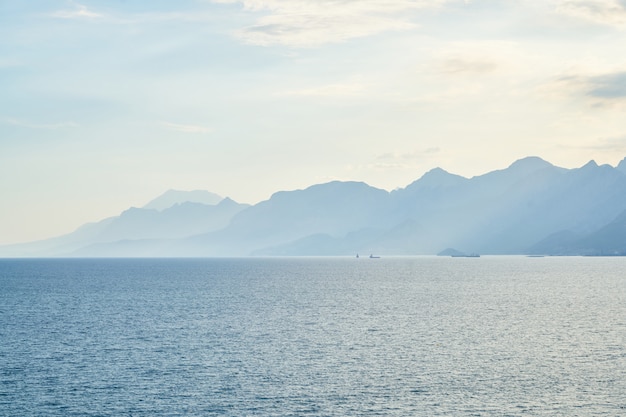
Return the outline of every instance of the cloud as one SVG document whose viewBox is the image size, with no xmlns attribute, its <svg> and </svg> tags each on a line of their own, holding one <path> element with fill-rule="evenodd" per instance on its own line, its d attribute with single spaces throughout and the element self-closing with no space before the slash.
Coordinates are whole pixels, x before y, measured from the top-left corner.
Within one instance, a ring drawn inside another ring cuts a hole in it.
<svg viewBox="0 0 626 417">
<path fill-rule="evenodd" d="M 438 7 L 447 0 L 345 0 L 341 1 L 325 0 L 212 0 L 216 3 L 241 3 L 245 10 L 252 12 L 265 12 L 257 20 L 256 24 L 236 32 L 236 36 L 248 43 L 265 46 L 278 44 L 294 47 L 312 47 L 328 43 L 341 42 L 349 39 L 368 36 L 388 31 L 407 30 L 417 26 L 409 18 L 410 12 L 421 9 Z"/>
<path fill-rule="evenodd" d="M 602 75 L 598 76 L 590 77 L 586 80 L 587 87 L 588 85 L 587 95 L 591 97 L 603 99 L 622 99 L 626 98 L 626 71 L 620 72 Z"/>
<path fill-rule="evenodd" d="M 104 15 L 99 13 L 94 12 L 90 10 L 85 6 L 77 3 L 73 3 L 75 7 L 73 10 L 63 10 L 52 13 L 51 16 L 55 18 L 64 19 L 95 19 L 104 17 Z"/>
<path fill-rule="evenodd" d="M 600 74 L 580 74 L 564 75 L 556 78 L 542 87 L 541 90 L 542 95 L 551 98 L 569 98 L 573 96 L 578 96 L 590 102 L 591 106 L 596 108 L 612 106 L 616 104 L 622 104 L 626 103 L 626 71 L 615 71 L 615 72 Z"/>
<path fill-rule="evenodd" d="M 62 10 L 54 12 L 48 15 L 53 18 L 62 19 L 75 19 L 96 20 L 110 24 L 124 25 L 133 24 L 175 22 L 197 22 L 210 24 L 215 22 L 217 18 L 214 13 L 207 11 L 150 11 L 138 13 L 131 13 L 125 14 L 112 12 L 107 14 L 103 13 L 99 13 L 89 9 L 83 5 L 73 3 L 76 7 L 72 10 Z"/>
<path fill-rule="evenodd" d="M 194 125 L 190 125 L 178 124 L 166 122 L 163 122 L 160 124 L 168 129 L 183 133 L 200 134 L 205 134 L 212 133 L 213 129 L 202 126 Z"/>
<path fill-rule="evenodd" d="M 562 0 L 556 9 L 560 12 L 575 17 L 601 24 L 622 27 L 626 27 L 626 1 L 622 0 Z"/>
<path fill-rule="evenodd" d="M 571 149 L 584 151 L 588 155 L 590 151 L 593 154 L 599 154 L 622 155 L 626 154 L 626 135 L 621 136 L 598 138 L 592 143 L 582 144 L 578 144 L 562 143 L 558 145 L 561 149 Z"/>
<path fill-rule="evenodd" d="M 585 148 L 598 151 L 613 152 L 626 153 L 626 134 L 625 136 L 606 138 L 599 138 L 595 144 L 590 145 Z"/>
<path fill-rule="evenodd" d="M 74 128 L 80 126 L 73 122 L 63 122 L 48 124 L 39 124 L 17 119 L 11 118 L 7 118 L 3 120 L 4 124 L 26 128 L 35 129 L 41 129 L 52 130 L 68 128 Z"/>
</svg>

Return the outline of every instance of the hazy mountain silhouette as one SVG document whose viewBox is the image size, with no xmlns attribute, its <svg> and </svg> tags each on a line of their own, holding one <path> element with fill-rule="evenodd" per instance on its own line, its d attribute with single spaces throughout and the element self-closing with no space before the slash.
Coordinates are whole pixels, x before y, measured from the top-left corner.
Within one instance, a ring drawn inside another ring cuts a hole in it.
<svg viewBox="0 0 626 417">
<path fill-rule="evenodd" d="M 73 232 L 61 236 L 34 242 L 0 246 L 0 256 L 5 257 L 35 257 L 58 256 L 65 256 L 82 247 L 95 239 L 101 231 L 105 229 L 115 218 L 108 218 L 95 223 L 88 223 L 81 226 Z"/>
<path fill-rule="evenodd" d="M 176 199 L 162 196 L 143 208 L 131 208 L 117 217 L 86 226 L 67 236 L 29 245 L 25 255 L 50 254 L 72 254 L 78 256 L 215 256 L 290 255 L 421 254 L 436 254 L 447 248 L 455 248 L 465 253 L 502 254 L 540 253 L 545 254 L 598 254 L 620 252 L 625 220 L 621 215 L 626 209 L 626 159 L 615 168 L 607 165 L 599 166 L 592 161 L 578 169 L 559 168 L 537 157 L 528 157 L 515 162 L 507 168 L 471 178 L 466 178 L 435 168 L 404 188 L 388 192 L 360 182 L 333 182 L 315 185 L 302 190 L 276 192 L 266 201 L 247 207 L 226 199 L 216 205 L 185 202 L 157 210 L 148 207 L 163 207 Z"/>
<path fill-rule="evenodd" d="M 595 231 L 584 235 L 567 230 L 555 233 L 551 235 L 529 248 L 528 253 L 533 254 L 570 255 L 611 256 L 622 256 L 626 255 L 626 209 L 612 221 L 606 225 Z"/>
<path fill-rule="evenodd" d="M 626 158 L 625 158 L 620 161 L 621 162 L 617 165 L 616 169 L 626 174 Z"/>
<path fill-rule="evenodd" d="M 177 204 L 188 203 L 200 203 L 206 205 L 215 205 L 224 199 L 220 196 L 205 190 L 184 191 L 176 190 L 169 190 L 160 196 L 152 200 L 143 207 L 145 209 L 152 209 L 161 211 L 171 207 Z"/>
<path fill-rule="evenodd" d="M 285 244 L 312 235 L 326 234 L 335 238 L 342 238 L 352 231 L 368 227 L 389 227 L 384 215 L 388 210 L 388 192 L 360 182 L 343 182 L 336 181 L 325 184 L 314 185 L 304 190 L 276 193 L 268 200 L 259 203 L 243 211 L 234 217 L 228 227 L 218 232 L 192 237 L 183 242 L 186 251 L 200 255 L 214 254 L 219 255 L 247 255 L 263 249 L 265 254 L 276 254 L 264 248 Z M 329 252 L 327 248 L 318 247 L 319 251 Z"/>
<path fill-rule="evenodd" d="M 441 169 L 432 170 L 405 188 L 389 193 L 388 198 L 378 204 L 377 216 L 385 219 L 362 229 L 368 233 L 348 234 L 343 238 L 327 233 L 332 239 L 323 240 L 320 236 L 310 239 L 303 237 L 293 242 L 259 251 L 264 254 L 310 254 L 315 252 L 314 242 L 319 242 L 318 253 L 327 252 L 331 247 L 336 254 L 360 252 L 375 252 L 383 254 L 435 254 L 447 247 L 459 248 L 468 253 L 513 254 L 527 253 L 529 248 L 550 234 L 563 230 L 570 230 L 574 233 L 588 233 L 608 223 L 626 208 L 626 174 L 607 165 L 599 166 L 593 161 L 580 168 L 569 170 L 557 167 L 537 157 L 529 157 L 515 162 L 508 168 L 469 179 L 450 174 Z"/>
<path fill-rule="evenodd" d="M 524 208 L 530 192 L 534 192 L 542 186 L 542 177 L 561 170 L 538 158 L 532 157 L 517 161 L 508 168 L 468 179 L 445 173 L 445 171 L 431 171 L 406 188 L 392 193 L 397 208 L 395 215 L 403 219 L 412 219 L 423 224 L 423 230 L 414 238 L 422 241 L 421 246 L 429 253 L 437 253 L 447 247 L 457 247 L 469 252 L 485 251 L 496 252 L 518 252 L 526 246 L 520 240 L 519 232 L 510 235 L 504 241 L 488 247 L 510 223 L 518 221 L 520 210 Z M 434 172 L 436 181 L 432 181 Z M 503 242 L 508 248 L 502 247 Z"/>
<path fill-rule="evenodd" d="M 98 235 L 98 241 L 112 241 L 130 239 L 170 238 L 179 238 L 220 229 L 228 225 L 233 216 L 243 210 L 248 205 L 240 205 L 227 197 L 216 205 L 209 205 L 193 202 L 178 203 L 161 211 L 142 208 L 132 208 L 125 211 L 118 217 L 113 219 Z"/>
<path fill-rule="evenodd" d="M 115 246 L 122 241 L 142 241 L 144 245 L 151 239 L 175 239 L 213 231 L 221 229 L 228 225 L 232 217 L 249 206 L 244 204 L 240 204 L 228 198 L 223 199 L 219 196 L 219 203 L 215 205 L 209 205 L 193 202 L 174 203 L 174 205 L 159 211 L 155 209 L 137 208 L 132 207 L 116 217 L 108 218 L 96 223 L 92 223 L 82 226 L 72 233 L 59 237 L 38 242 L 8 246 L 0 249 L 0 253 L 6 256 L 65 256 L 83 253 L 87 256 L 102 256 L 98 251 L 91 252 L 83 249 L 87 247 L 104 247 L 108 244 Z M 180 198 L 185 192 L 176 192 L 176 196 Z M 159 204 L 163 206 L 167 200 L 162 200 Z M 124 256 L 123 252 L 118 256 Z"/>
<path fill-rule="evenodd" d="M 573 254 L 584 255 L 626 255 L 626 209 L 618 217 L 608 224 L 596 231 L 588 234 L 573 244 Z"/>
</svg>

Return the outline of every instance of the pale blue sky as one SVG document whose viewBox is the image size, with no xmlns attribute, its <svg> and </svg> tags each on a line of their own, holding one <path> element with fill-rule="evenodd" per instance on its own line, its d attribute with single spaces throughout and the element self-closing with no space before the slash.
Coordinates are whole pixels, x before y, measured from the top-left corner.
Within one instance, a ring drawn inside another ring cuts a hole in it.
<svg viewBox="0 0 626 417">
<path fill-rule="evenodd" d="M 523 156 L 538 155 L 559 166 L 577 167 L 592 159 L 615 166 L 626 154 L 626 0 L 337 0 L 176 0 L 0 1 L 0 244 L 38 239 L 65 233 L 84 223 L 115 215 L 132 205 L 140 206 L 168 189 L 205 189 L 250 204 L 266 199 L 275 191 L 295 189 L 335 179 L 363 181 L 384 189 L 402 188 L 435 166 L 469 177 L 504 167 Z"/>
</svg>

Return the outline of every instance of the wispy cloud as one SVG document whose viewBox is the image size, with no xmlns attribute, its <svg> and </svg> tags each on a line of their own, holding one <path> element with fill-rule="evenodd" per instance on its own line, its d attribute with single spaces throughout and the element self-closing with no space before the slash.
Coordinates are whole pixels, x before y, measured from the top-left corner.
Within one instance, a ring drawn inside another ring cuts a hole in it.
<svg viewBox="0 0 626 417">
<path fill-rule="evenodd" d="M 167 122 L 162 122 L 161 125 L 167 129 L 183 133 L 198 134 L 205 134 L 212 133 L 213 129 L 206 127 L 197 125 L 193 125 L 179 124 Z"/>
<path fill-rule="evenodd" d="M 105 15 L 90 10 L 85 6 L 81 4 L 76 3 L 72 3 L 74 7 L 72 10 L 60 10 L 52 13 L 51 16 L 55 18 L 66 19 L 92 19 L 103 18 Z"/>
<path fill-rule="evenodd" d="M 624 155 L 626 152 L 626 135 L 610 137 L 601 137 L 589 142 L 580 144 L 562 143 L 558 144 L 558 147 L 565 150 L 574 150 L 583 151 L 587 154 L 591 153 L 596 154 Z"/>
<path fill-rule="evenodd" d="M 626 71 L 613 71 L 615 72 L 600 74 L 573 74 L 563 75 L 552 80 L 541 88 L 541 94 L 547 97 L 554 98 L 569 98 L 576 96 L 584 99 L 589 102 L 592 107 L 609 107 L 619 104 L 626 104 Z"/>
<path fill-rule="evenodd" d="M 557 10 L 562 13 L 575 17 L 585 19 L 600 24 L 616 26 L 622 27 L 626 27 L 626 2 L 623 0 L 562 0 L 558 6 Z"/>
<path fill-rule="evenodd" d="M 599 138 L 595 143 L 588 146 L 586 148 L 593 150 L 611 152 L 618 152 L 622 154 L 626 153 L 626 135 L 623 136 L 607 138 Z"/>
<path fill-rule="evenodd" d="M 215 22 L 216 18 L 215 14 L 208 11 L 197 10 L 191 11 L 148 11 L 136 13 L 125 13 L 117 12 L 105 13 L 97 12 L 81 4 L 73 3 L 73 8 L 68 10 L 61 10 L 48 14 L 48 16 L 56 19 L 79 20 L 95 20 L 109 24 L 118 24 L 122 25 L 150 23 L 175 22 L 205 23 L 209 24 Z"/>
<path fill-rule="evenodd" d="M 76 123 L 72 122 L 64 122 L 44 124 L 34 123 L 31 122 L 13 118 L 6 118 L 1 120 L 4 124 L 26 128 L 35 129 L 41 129 L 52 130 L 68 128 L 74 128 L 80 126 Z"/>
<path fill-rule="evenodd" d="M 586 94 L 591 97 L 603 99 L 626 99 L 626 71 L 590 77 L 586 80 L 587 88 Z"/>
<path fill-rule="evenodd" d="M 416 27 L 407 14 L 418 9 L 438 7 L 447 0 L 345 0 L 341 1 L 325 0 L 212 0 L 216 3 L 240 3 L 249 12 L 265 12 L 258 19 L 256 24 L 238 31 L 236 35 L 247 43 L 267 46 L 276 44 L 294 47 L 311 47 L 329 43 L 341 42 L 349 39 L 367 36 L 394 30 L 407 30 Z"/>
</svg>

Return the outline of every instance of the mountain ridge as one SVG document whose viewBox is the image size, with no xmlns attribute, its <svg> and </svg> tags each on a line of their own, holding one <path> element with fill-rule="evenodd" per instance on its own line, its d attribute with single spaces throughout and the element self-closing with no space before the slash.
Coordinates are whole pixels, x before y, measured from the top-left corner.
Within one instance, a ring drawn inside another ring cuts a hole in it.
<svg viewBox="0 0 626 417">
<path fill-rule="evenodd" d="M 538 157 L 527 157 L 515 161 L 506 168 L 466 178 L 435 167 L 405 187 L 389 192 L 358 181 L 332 181 L 297 190 L 276 192 L 268 199 L 251 206 L 241 205 L 227 198 L 214 205 L 184 201 L 160 210 L 148 207 L 130 208 L 118 216 L 85 226 L 66 236 L 15 248 L 0 248 L 0 254 L 12 253 L 17 256 L 216 256 L 352 255 L 358 252 L 392 255 L 436 254 L 451 246 L 467 253 L 498 254 L 515 254 L 534 253 L 539 246 L 549 250 L 546 239 L 552 238 L 555 245 L 560 232 L 562 240 L 583 238 L 608 226 L 626 209 L 626 158 L 616 167 L 589 162 L 579 168 L 567 169 L 558 167 Z M 569 241 L 569 254 L 578 251 Z M 551 251 L 559 252 L 553 244 Z M 201 195 L 217 195 L 207 192 Z"/>
<path fill-rule="evenodd" d="M 199 203 L 207 205 L 216 205 L 224 199 L 224 198 L 214 193 L 204 190 L 199 190 L 185 191 L 171 189 L 153 199 L 140 208 L 147 209 L 152 209 L 160 211 L 170 208 L 176 204 L 179 204 L 187 202 Z"/>
</svg>

